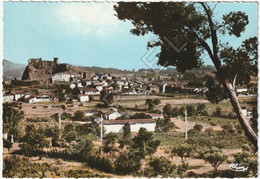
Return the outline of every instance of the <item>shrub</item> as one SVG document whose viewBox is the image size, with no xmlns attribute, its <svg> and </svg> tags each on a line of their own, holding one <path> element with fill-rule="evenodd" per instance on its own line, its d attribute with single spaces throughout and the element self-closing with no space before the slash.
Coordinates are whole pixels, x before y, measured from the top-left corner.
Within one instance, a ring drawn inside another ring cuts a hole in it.
<svg viewBox="0 0 260 179">
<path fill-rule="evenodd" d="M 34 106 L 33 105 L 32 109 L 36 109 L 38 107 Z"/>
<path fill-rule="evenodd" d="M 195 124 L 193 128 L 194 130 L 201 131 L 203 129 L 203 125 L 199 124 Z"/>
</svg>

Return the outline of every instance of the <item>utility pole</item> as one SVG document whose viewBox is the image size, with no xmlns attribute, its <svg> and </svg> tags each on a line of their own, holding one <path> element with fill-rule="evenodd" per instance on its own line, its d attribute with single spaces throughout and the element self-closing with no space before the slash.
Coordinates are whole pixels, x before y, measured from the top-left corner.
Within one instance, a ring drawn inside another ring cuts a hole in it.
<svg viewBox="0 0 260 179">
<path fill-rule="evenodd" d="M 187 116 L 187 111 L 185 107 L 185 138 L 187 141 L 188 135 L 188 129 Z"/>
<path fill-rule="evenodd" d="M 61 129 L 61 114 L 59 112 L 59 129 Z"/>
<path fill-rule="evenodd" d="M 101 153 L 102 155 L 103 143 L 103 122 L 102 113 L 101 116 L 101 135 L 100 133 L 101 139 Z"/>
<path fill-rule="evenodd" d="M 161 116 L 163 119 L 163 105 L 161 108 Z"/>
</svg>

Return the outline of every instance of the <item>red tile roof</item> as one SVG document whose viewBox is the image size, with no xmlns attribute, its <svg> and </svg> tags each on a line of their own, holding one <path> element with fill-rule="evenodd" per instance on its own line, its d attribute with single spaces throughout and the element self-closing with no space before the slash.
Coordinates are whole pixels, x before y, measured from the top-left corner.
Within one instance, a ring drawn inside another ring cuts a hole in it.
<svg viewBox="0 0 260 179">
<path fill-rule="evenodd" d="M 153 119 L 124 119 L 122 120 L 105 120 L 103 121 L 103 125 L 111 125 L 115 124 L 113 125 L 120 124 L 124 124 L 128 123 L 130 124 L 145 123 L 155 123 L 155 120 Z"/>
</svg>

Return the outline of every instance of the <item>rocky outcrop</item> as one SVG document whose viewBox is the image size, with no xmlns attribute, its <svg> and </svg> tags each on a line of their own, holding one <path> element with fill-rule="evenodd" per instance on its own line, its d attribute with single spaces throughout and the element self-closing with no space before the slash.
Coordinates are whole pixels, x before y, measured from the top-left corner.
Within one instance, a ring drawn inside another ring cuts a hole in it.
<svg viewBox="0 0 260 179">
<path fill-rule="evenodd" d="M 29 59 L 28 64 L 26 67 L 22 76 L 22 80 L 40 81 L 44 83 L 49 82 L 51 81 L 52 75 L 56 74 L 54 73 L 64 72 L 83 73 L 84 71 L 76 67 L 66 64 L 59 64 L 58 62 L 58 58 L 54 58 L 54 61 L 45 61 L 40 58 L 36 58 L 38 59 Z M 87 72 L 88 75 L 91 72 Z"/>
</svg>

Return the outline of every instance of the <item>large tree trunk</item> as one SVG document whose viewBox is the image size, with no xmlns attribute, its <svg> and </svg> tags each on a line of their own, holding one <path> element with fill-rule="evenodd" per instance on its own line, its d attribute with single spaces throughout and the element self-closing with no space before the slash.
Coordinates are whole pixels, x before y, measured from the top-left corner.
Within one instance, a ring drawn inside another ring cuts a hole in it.
<svg viewBox="0 0 260 179">
<path fill-rule="evenodd" d="M 202 2 L 199 4 L 201 4 L 207 16 L 209 24 L 209 28 L 211 33 L 211 39 L 213 51 L 211 49 L 207 43 L 202 39 L 198 37 L 198 39 L 203 47 L 205 48 L 209 55 L 218 73 L 218 75 L 224 88 L 226 93 L 227 93 L 234 110 L 243 129 L 247 137 L 255 147 L 257 151 L 258 148 L 257 143 L 257 136 L 250 125 L 248 121 L 242 113 L 242 110 L 235 92 L 233 88 L 225 76 L 222 68 L 221 61 L 218 56 L 218 42 L 216 30 L 215 25 L 212 19 L 212 12 L 209 7 L 209 6 L 205 5 L 207 4 Z"/>
<path fill-rule="evenodd" d="M 257 138 L 258 138 L 256 134 L 253 130 L 249 123 L 249 122 L 245 117 L 242 112 L 241 106 L 240 105 L 236 94 L 233 88 L 230 83 L 226 80 L 221 78 L 222 84 L 226 92 L 227 93 L 234 110 L 243 129 L 247 137 L 252 143 L 255 147 L 257 151 L 258 146 L 257 145 Z"/>
</svg>

